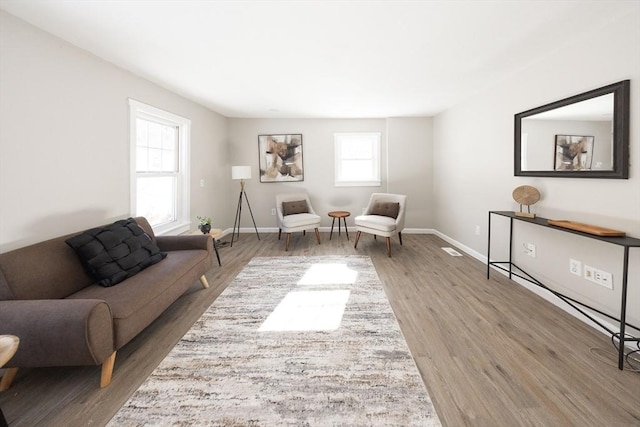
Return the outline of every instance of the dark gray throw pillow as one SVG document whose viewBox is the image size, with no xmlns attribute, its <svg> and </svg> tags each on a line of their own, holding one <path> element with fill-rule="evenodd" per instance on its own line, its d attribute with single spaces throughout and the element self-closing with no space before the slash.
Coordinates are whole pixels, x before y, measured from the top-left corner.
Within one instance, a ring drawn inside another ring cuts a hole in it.
<svg viewBox="0 0 640 427">
<path fill-rule="evenodd" d="M 149 266 L 159 262 L 166 257 L 166 253 L 160 251 L 149 235 L 139 226 L 133 218 L 117 221 L 111 225 L 90 229 L 65 241 L 78 255 L 87 272 L 101 285 L 107 287 L 112 286 L 136 274 Z"/>
<path fill-rule="evenodd" d="M 375 202 L 371 210 L 370 215 L 376 215 L 385 216 L 397 219 L 399 212 L 400 207 L 398 202 Z"/>
<path fill-rule="evenodd" d="M 292 214 L 309 213 L 308 206 L 306 200 L 298 200 L 300 201 L 295 201 L 283 202 L 282 204 L 283 216 L 292 215 Z"/>
</svg>

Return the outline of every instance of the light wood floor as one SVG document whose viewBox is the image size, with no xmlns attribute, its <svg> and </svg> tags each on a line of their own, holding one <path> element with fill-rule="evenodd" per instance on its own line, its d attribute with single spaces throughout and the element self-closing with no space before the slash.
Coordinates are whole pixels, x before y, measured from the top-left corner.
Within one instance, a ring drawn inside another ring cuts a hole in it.
<svg viewBox="0 0 640 427">
<path fill-rule="evenodd" d="M 357 252 L 353 248 L 353 232 L 348 243 L 344 234 L 329 241 L 328 233 L 322 233 L 322 245 L 317 245 L 313 233 L 293 235 L 289 252 L 284 252 L 284 241 L 278 241 L 277 234 L 263 234 L 260 241 L 252 234 L 243 234 L 233 247 L 221 247 L 222 267 L 215 266 L 206 274 L 211 288 L 203 291 L 198 282 L 153 324 L 118 353 L 112 385 L 105 389 L 99 389 L 100 367 L 80 367 L 25 369 L 19 372 L 12 388 L 0 394 L 0 406 L 11 426 L 59 426 L 104 425 L 252 257 L 343 254 L 362 254 L 371 256 L 440 418 L 444 426 L 640 426 L 640 374 L 616 369 L 613 355 L 609 364 L 591 352 L 591 347 L 611 351 L 608 338 L 494 271 L 491 280 L 486 279 L 486 266 L 468 256 L 451 257 L 439 248 L 450 245 L 432 235 L 404 235 L 402 248 L 395 239 L 392 245 L 392 258 L 387 258 L 384 240 L 362 235 Z"/>
</svg>

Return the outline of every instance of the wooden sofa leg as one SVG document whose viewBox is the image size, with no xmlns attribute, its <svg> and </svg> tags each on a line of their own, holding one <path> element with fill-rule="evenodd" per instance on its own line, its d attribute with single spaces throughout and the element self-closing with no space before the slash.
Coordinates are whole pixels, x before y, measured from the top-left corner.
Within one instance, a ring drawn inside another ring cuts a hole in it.
<svg viewBox="0 0 640 427">
<path fill-rule="evenodd" d="M 320 239 L 319 230 L 318 228 L 315 228 L 315 232 L 317 239 L 319 245 L 321 243 Z"/>
<path fill-rule="evenodd" d="M 398 232 L 398 234 L 400 245 L 402 245 L 402 236 L 401 232 Z"/>
<path fill-rule="evenodd" d="M 205 276 L 206 275 L 202 275 L 199 279 L 204 289 L 208 289 L 209 287 L 208 281 L 207 280 Z"/>
<path fill-rule="evenodd" d="M 281 237 L 282 231 L 283 230 L 279 229 L 278 236 L 278 240 L 281 240 Z"/>
<path fill-rule="evenodd" d="M 387 251 L 388 257 L 391 257 L 391 241 L 390 237 L 386 237 L 386 241 Z"/>
<path fill-rule="evenodd" d="M 19 368 L 7 368 L 0 382 L 0 391 L 4 391 L 8 389 L 11 385 L 17 373 L 18 369 Z"/>
<path fill-rule="evenodd" d="M 285 245 L 285 251 L 288 251 L 289 246 L 290 242 L 291 233 L 287 233 Z"/>
<path fill-rule="evenodd" d="M 106 387 L 110 384 L 112 377 L 114 365 L 115 364 L 116 352 L 114 351 L 110 357 L 102 364 L 102 368 L 100 386 L 102 388 Z"/>
<path fill-rule="evenodd" d="M 357 231 L 355 239 L 354 249 L 357 249 L 357 246 L 359 239 L 361 235 L 361 231 Z"/>
</svg>

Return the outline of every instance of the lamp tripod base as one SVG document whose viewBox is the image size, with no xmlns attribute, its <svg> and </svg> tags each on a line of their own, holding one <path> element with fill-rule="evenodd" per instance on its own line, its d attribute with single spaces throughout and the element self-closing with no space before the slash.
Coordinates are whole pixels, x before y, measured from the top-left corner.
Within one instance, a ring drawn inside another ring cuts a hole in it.
<svg viewBox="0 0 640 427">
<path fill-rule="evenodd" d="M 233 245 L 233 243 L 236 236 L 236 229 L 237 231 L 237 240 L 239 239 L 240 231 L 240 227 L 242 211 L 243 196 L 246 201 L 251 217 L 258 240 L 260 240 L 260 238 L 255 221 L 250 205 L 249 200 L 246 193 L 244 189 L 244 183 L 245 182 L 241 181 L 241 188 L 238 200 L 238 202 L 234 224 L 234 227 L 231 240 L 231 248 Z"/>
</svg>

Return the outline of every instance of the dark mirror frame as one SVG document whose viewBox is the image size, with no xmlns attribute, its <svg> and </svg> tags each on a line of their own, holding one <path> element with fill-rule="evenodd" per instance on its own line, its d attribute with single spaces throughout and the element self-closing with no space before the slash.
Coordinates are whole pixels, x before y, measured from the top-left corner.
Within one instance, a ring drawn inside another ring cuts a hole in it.
<svg viewBox="0 0 640 427">
<path fill-rule="evenodd" d="M 522 112 L 515 115 L 514 176 L 549 177 L 628 179 L 629 165 L 629 116 L 630 80 L 625 80 L 564 99 Z M 607 94 L 614 93 L 613 136 L 613 170 L 573 171 L 521 171 L 521 122 L 523 118 Z"/>
</svg>

